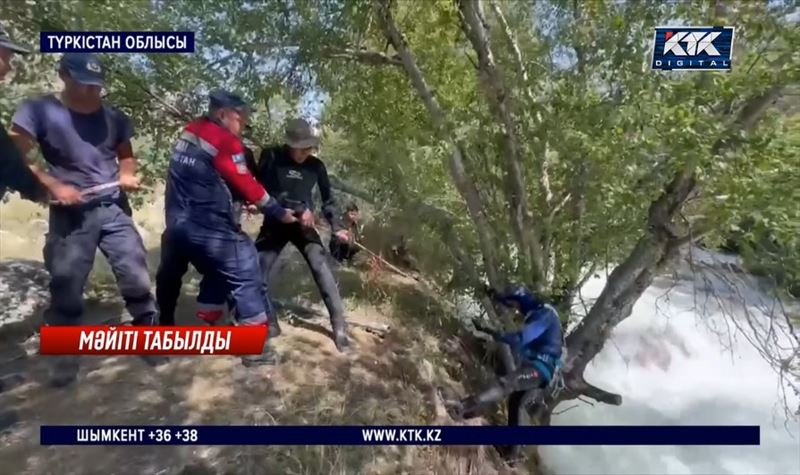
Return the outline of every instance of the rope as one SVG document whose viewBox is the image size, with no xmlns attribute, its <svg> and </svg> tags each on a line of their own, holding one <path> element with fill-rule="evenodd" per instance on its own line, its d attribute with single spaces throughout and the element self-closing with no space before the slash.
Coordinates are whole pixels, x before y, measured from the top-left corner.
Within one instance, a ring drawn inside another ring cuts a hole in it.
<svg viewBox="0 0 800 475">
<path fill-rule="evenodd" d="M 85 189 L 80 192 L 81 197 L 99 192 L 108 189 L 112 188 L 119 187 L 120 181 L 114 181 L 90 187 Z M 59 204 L 59 201 L 55 200 L 50 200 L 50 204 Z"/>
<path fill-rule="evenodd" d="M 387 261 L 378 254 L 372 251 L 362 244 L 358 242 L 354 237 L 351 242 L 356 246 L 366 252 L 371 256 L 377 259 L 389 268 L 398 274 L 404 277 L 412 279 L 417 281 L 422 282 L 420 278 L 410 275 L 404 272 L 398 268 Z M 322 229 L 327 231 L 333 235 L 334 234 L 330 227 L 324 224 L 321 224 Z M 317 227 L 315 224 L 315 231 Z M 336 239 L 333 236 L 332 239 Z"/>
<path fill-rule="evenodd" d="M 120 186 L 120 181 L 114 181 L 90 187 L 85 189 L 80 192 L 81 197 L 93 194 L 107 189 L 116 188 Z M 142 186 L 138 189 L 141 191 L 150 191 L 150 189 Z M 56 205 L 60 203 L 56 200 L 50 200 L 50 204 Z"/>
</svg>

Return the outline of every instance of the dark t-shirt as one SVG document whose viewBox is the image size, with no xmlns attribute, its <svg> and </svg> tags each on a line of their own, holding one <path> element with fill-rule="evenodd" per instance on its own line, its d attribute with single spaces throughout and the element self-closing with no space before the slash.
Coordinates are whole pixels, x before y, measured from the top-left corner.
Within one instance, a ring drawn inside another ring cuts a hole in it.
<svg viewBox="0 0 800 475">
<path fill-rule="evenodd" d="M 48 173 L 60 181 L 74 186 L 79 189 L 83 189 L 119 180 L 119 167 L 116 150 L 119 145 L 128 141 L 133 137 L 134 131 L 131 122 L 125 114 L 114 108 L 106 105 L 94 112 L 87 114 L 74 111 L 68 108 L 54 95 L 49 95 L 24 101 L 17 110 L 13 118 L 13 123 L 26 131 L 35 138 L 48 165 Z M 106 191 L 97 193 L 92 196 L 116 195 L 120 190 L 112 188 Z"/>
</svg>

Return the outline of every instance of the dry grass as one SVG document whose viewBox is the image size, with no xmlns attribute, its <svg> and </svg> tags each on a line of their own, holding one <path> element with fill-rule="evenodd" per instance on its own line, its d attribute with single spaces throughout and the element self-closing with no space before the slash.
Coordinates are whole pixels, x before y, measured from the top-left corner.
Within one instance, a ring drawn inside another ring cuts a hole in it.
<svg viewBox="0 0 800 475">
<path fill-rule="evenodd" d="M 463 350 L 452 336 L 442 335 L 441 306 L 409 282 L 376 272 L 364 280 L 361 273 L 342 269 L 338 275 L 350 318 L 390 323 L 393 330 L 384 340 L 359 330 L 352 330 L 355 351 L 348 355 L 337 354 L 326 328 L 314 324 L 284 325 L 284 336 L 276 340 L 276 349 L 284 361 L 276 368 L 244 368 L 237 358 L 224 356 L 177 358 L 155 371 L 135 357 L 87 357 L 82 368 L 80 384 L 58 391 L 44 385 L 45 366 L 39 357 L 25 361 L 29 382 L 2 395 L 0 405 L 16 409 L 25 421 L 0 441 L 0 463 L 4 473 L 27 474 L 298 474 L 409 474 L 478 475 L 527 473 L 506 468 L 491 447 L 341 446 L 275 446 L 63 447 L 43 448 L 38 445 L 38 424 L 167 424 L 418 425 L 451 423 L 443 410 L 436 386 L 441 384 L 463 394 L 459 381 L 465 373 Z M 0 259 L 27 258 L 40 259 L 46 215 L 38 206 L 15 199 L 0 205 Z M 296 253 L 287 251 L 272 290 L 280 297 L 309 302 L 320 301 L 312 280 Z M 99 254 L 88 295 L 104 305 L 90 308 L 89 312 L 123 312 L 107 265 Z M 152 272 L 158 260 L 158 239 L 163 223 L 161 204 L 154 200 L 137 211 L 135 217 L 151 253 Z M 181 301 L 179 323 L 192 322 L 193 285 L 189 284 Z M 250 222 L 247 227 L 254 231 L 259 222 Z"/>
</svg>

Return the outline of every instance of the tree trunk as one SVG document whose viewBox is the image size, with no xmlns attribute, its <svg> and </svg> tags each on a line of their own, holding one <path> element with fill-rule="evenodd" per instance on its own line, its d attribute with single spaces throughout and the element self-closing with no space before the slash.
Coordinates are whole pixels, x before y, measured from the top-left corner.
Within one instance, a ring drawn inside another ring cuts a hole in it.
<svg viewBox="0 0 800 475">
<path fill-rule="evenodd" d="M 513 54 L 514 64 L 522 82 L 522 87 L 525 97 L 523 108 L 523 115 L 532 123 L 541 124 L 540 106 L 537 102 L 532 91 L 528 72 L 517 39 L 502 10 L 497 0 L 491 0 L 490 5 L 495 16 L 500 24 L 505 39 Z M 545 211 L 552 214 L 552 204 L 553 194 L 551 188 L 549 176 L 549 164 L 547 158 L 547 144 L 542 151 L 539 160 L 540 167 L 538 177 L 542 195 L 542 216 Z M 546 224 L 541 236 L 542 244 L 545 248 L 543 254 L 545 261 L 550 260 L 550 254 L 547 249 L 547 243 L 551 237 Z M 545 275 L 549 267 L 545 266 Z"/>
<path fill-rule="evenodd" d="M 520 141 L 514 116 L 514 102 L 512 93 L 503 80 L 502 73 L 495 61 L 490 41 L 488 26 L 482 14 L 482 2 L 478 0 L 458 0 L 462 29 L 478 55 L 479 67 L 479 79 L 494 116 L 503 129 L 501 137 L 506 157 L 506 195 L 510 206 L 511 222 L 515 237 L 526 258 L 526 267 L 530 268 L 534 285 L 537 291 L 541 291 L 545 285 L 544 273 L 546 268 L 545 257 L 542 252 L 542 238 L 539 227 L 534 224 L 527 204 L 528 198 L 525 184 Z"/>
<path fill-rule="evenodd" d="M 397 52 L 403 64 L 404 69 L 413 86 L 423 101 L 439 137 L 450 144 L 450 155 L 448 161 L 450 173 L 456 187 L 465 203 L 478 235 L 488 278 L 491 285 L 499 285 L 498 265 L 494 250 L 494 242 L 490 225 L 484 214 L 484 207 L 476 186 L 465 170 L 464 159 L 464 146 L 453 136 L 444 113 L 428 84 L 405 40 L 394 21 L 388 0 L 375 0 L 375 6 L 385 36 Z"/>
</svg>

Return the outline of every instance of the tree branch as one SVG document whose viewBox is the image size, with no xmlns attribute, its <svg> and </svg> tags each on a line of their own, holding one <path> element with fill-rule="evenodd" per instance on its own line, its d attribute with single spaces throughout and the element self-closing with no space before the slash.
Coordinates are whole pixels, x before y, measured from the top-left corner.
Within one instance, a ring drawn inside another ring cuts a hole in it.
<svg viewBox="0 0 800 475">
<path fill-rule="evenodd" d="M 358 62 L 369 65 L 382 66 L 386 65 L 393 66 L 402 67 L 403 63 L 397 54 L 392 56 L 376 51 L 371 51 L 364 48 L 357 49 L 353 48 L 345 48 L 323 47 L 321 53 L 324 57 L 332 59 L 341 59 Z"/>
<path fill-rule="evenodd" d="M 693 162 L 685 168 L 677 172 L 665 188 L 662 195 L 650 205 L 647 233 L 640 238 L 631 254 L 613 270 L 604 289 L 589 313 L 566 339 L 569 354 L 565 369 L 572 379 L 580 378 L 589 362 L 599 353 L 614 327 L 630 315 L 634 304 L 660 271 L 676 256 L 681 245 L 686 242 L 687 237 L 676 235 L 673 219 L 696 186 Z M 781 87 L 774 87 L 763 94 L 748 101 L 733 122 L 743 131 L 749 132 L 763 115 L 769 105 L 779 94 Z M 731 144 L 722 138 L 712 146 L 711 152 L 718 155 Z"/>
<path fill-rule="evenodd" d="M 513 54 L 514 62 L 516 69 L 522 80 L 523 84 L 522 88 L 526 98 L 528 107 L 525 108 L 527 115 L 533 119 L 537 119 L 536 114 L 530 113 L 537 104 L 531 88 L 529 77 L 518 41 L 505 16 L 497 0 L 492 0 L 490 4 L 492 11 L 500 23 L 504 37 Z M 546 151 L 540 157 L 541 167 L 539 175 L 539 181 L 544 197 L 545 209 L 549 208 L 551 203 L 553 194 L 551 190 L 549 175 L 549 170 Z"/>
<path fill-rule="evenodd" d="M 587 384 L 584 380 L 583 387 L 579 388 L 582 395 L 603 403 L 611 405 L 616 405 L 618 406 L 622 404 L 622 396 L 618 394 L 609 392 L 588 383 Z"/>
</svg>

